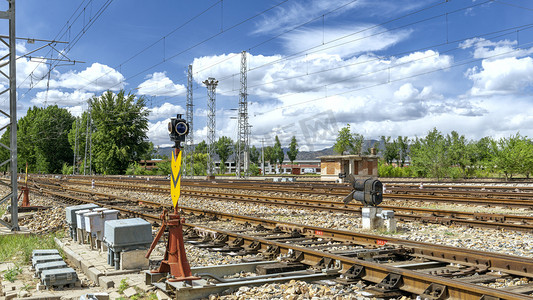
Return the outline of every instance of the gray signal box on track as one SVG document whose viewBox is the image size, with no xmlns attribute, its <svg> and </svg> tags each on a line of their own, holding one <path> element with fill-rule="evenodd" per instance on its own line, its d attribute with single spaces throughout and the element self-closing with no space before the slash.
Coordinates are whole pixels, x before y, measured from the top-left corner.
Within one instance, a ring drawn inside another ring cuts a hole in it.
<svg viewBox="0 0 533 300">
<path fill-rule="evenodd" d="M 120 267 L 120 252 L 135 250 L 143 250 L 148 249 L 152 242 L 152 233 L 151 224 L 143 219 L 139 218 L 134 218 L 132 219 L 122 219 L 106 221 L 104 227 L 104 241 L 108 248 L 108 264 L 115 267 L 118 271 Z"/>
<path fill-rule="evenodd" d="M 73 240 L 77 240 L 77 226 L 76 211 L 88 209 L 92 209 L 100 207 L 99 206 L 95 204 L 86 204 L 82 205 L 70 206 L 66 208 L 66 219 L 70 229 L 70 236 Z"/>
</svg>

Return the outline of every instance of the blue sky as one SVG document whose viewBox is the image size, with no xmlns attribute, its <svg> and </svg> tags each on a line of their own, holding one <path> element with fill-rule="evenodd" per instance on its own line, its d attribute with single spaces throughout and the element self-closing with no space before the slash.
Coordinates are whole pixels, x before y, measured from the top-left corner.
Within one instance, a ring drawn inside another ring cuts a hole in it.
<svg viewBox="0 0 533 300">
<path fill-rule="evenodd" d="M 89 0 L 49 1 L 17 0 L 17 36 L 38 39 L 57 39 L 71 43 L 53 46 L 72 60 L 84 61 L 75 65 L 22 57 L 17 63 L 18 113 L 22 117 L 30 106 L 59 105 L 78 115 L 87 108 L 86 100 L 108 89 L 115 91 L 119 89 L 145 96 L 151 111 L 149 137 L 155 145 L 169 145 L 166 127 L 168 119 L 178 113 L 185 113 L 187 66 L 193 64 L 194 129 L 195 143 L 206 138 L 206 89 L 201 82 L 210 76 L 221 80 L 217 89 L 217 137 L 225 135 L 235 139 L 237 135 L 236 111 L 238 105 L 240 53 L 247 50 L 249 115 L 252 128 L 252 143 L 258 145 L 263 138 L 268 146 L 277 134 L 285 146 L 293 135 L 297 137 L 302 150 L 317 150 L 332 145 L 339 129 L 347 125 L 368 139 L 379 139 L 380 135 L 421 137 L 434 127 L 446 134 L 454 130 L 473 140 L 486 136 L 497 138 L 517 133 L 533 137 L 533 3 L 527 0 L 377 1 L 364 0 L 254 1 L 185 1 Z M 18 44 L 18 56 L 45 45 L 39 42 L 29 45 L 21 39 Z M 37 57 L 57 58 L 59 54 L 48 47 L 31 55 Z M 7 34 L 7 22 L 2 21 L 2 34 Z M 0 99 L 1 107 L 8 105 L 5 97 Z"/>
</svg>

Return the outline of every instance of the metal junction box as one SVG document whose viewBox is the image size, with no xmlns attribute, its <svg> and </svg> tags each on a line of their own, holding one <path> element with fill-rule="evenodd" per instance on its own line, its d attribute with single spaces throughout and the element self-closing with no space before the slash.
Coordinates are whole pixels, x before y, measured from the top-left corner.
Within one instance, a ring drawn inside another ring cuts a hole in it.
<svg viewBox="0 0 533 300">
<path fill-rule="evenodd" d="M 95 204 L 86 204 L 82 205 L 70 206 L 66 208 L 66 218 L 67 222 L 69 225 L 70 233 L 70 237 L 75 240 L 77 239 L 77 226 L 76 211 L 81 210 L 98 208 L 99 206 Z"/>
<path fill-rule="evenodd" d="M 108 264 L 115 267 L 119 271 L 121 262 L 120 257 L 121 252 L 133 250 L 143 250 L 148 249 L 152 242 L 152 232 L 150 223 L 140 218 L 135 218 L 131 219 L 123 219 L 106 221 L 104 227 L 104 241 L 108 248 Z"/>
<path fill-rule="evenodd" d="M 38 264 L 46 263 L 50 262 L 59 261 L 63 261 L 63 259 L 60 255 L 56 254 L 54 255 L 50 255 L 34 256 L 32 259 L 32 266 L 34 267 Z"/>
<path fill-rule="evenodd" d="M 49 255 L 59 255 L 59 251 L 56 249 L 37 249 L 32 251 L 32 257 L 38 256 Z"/>
<path fill-rule="evenodd" d="M 104 235 L 104 225 L 106 221 L 117 220 L 119 211 L 111 209 L 95 212 L 86 213 L 84 216 L 85 220 L 84 222 L 86 231 L 96 236 L 98 240 L 102 240 Z"/>
<path fill-rule="evenodd" d="M 121 251 L 141 249 L 145 247 L 149 247 L 152 242 L 152 231 L 150 223 L 140 218 L 135 218 L 131 219 L 126 219 L 112 220 L 105 222 L 104 239 L 109 248 L 111 248 L 115 251 Z"/>
<path fill-rule="evenodd" d="M 68 267 L 66 263 L 63 261 L 53 261 L 55 262 L 41 263 L 35 265 L 36 277 L 40 277 L 40 274 L 45 270 L 57 269 L 66 268 Z"/>
<path fill-rule="evenodd" d="M 66 285 L 73 286 L 76 282 L 78 278 L 76 273 L 74 269 L 70 268 L 60 268 L 62 269 L 57 269 L 43 270 L 41 273 L 41 282 L 48 287 L 53 286 L 58 287 L 62 287 Z"/>
<path fill-rule="evenodd" d="M 81 210 L 98 208 L 99 206 L 95 204 L 85 204 L 83 205 L 71 206 L 66 208 L 66 215 L 67 223 L 69 224 L 73 224 L 75 228 L 76 226 L 76 211 Z"/>
</svg>

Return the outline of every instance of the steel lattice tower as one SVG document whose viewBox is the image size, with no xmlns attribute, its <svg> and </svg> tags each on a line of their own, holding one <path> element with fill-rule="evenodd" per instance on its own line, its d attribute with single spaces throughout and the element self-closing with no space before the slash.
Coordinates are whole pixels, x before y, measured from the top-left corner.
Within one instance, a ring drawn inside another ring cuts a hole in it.
<svg viewBox="0 0 533 300">
<path fill-rule="evenodd" d="M 185 175 L 191 177 L 194 175 L 193 170 L 193 166 L 194 160 L 193 156 L 194 150 L 193 123 L 193 91 L 192 86 L 193 82 L 192 69 L 192 65 L 189 65 L 188 68 L 187 79 L 188 77 L 187 86 L 187 91 L 186 114 L 186 120 L 189 125 L 189 132 L 186 137 L 185 144 L 185 158 L 184 165 Z"/>
<path fill-rule="evenodd" d="M 9 36 L 0 36 L 0 39 L 8 48 L 9 53 L 1 58 L 0 65 L 3 66 L 9 65 L 9 70 L 8 75 L 4 72 L 0 72 L 6 78 L 10 85 L 7 89 L 0 91 L 0 95 L 9 92 L 9 114 L 0 109 L 2 114 L 10 118 L 10 123 L 0 129 L 0 131 L 10 129 L 10 146 L 0 143 L 2 147 L 10 151 L 10 158 L 0 163 L 0 166 L 10 164 L 10 169 L 11 183 L 7 186 L 11 189 L 8 194 L 0 198 L 0 205 L 11 198 L 11 222 L 6 222 L 0 219 L 0 223 L 14 231 L 19 231 L 18 221 L 17 176 L 18 167 L 17 164 L 17 127 L 16 104 L 16 44 L 15 21 L 15 0 L 7 0 L 9 7 L 7 11 L 0 11 L 0 19 L 7 19 L 9 22 Z"/>
<path fill-rule="evenodd" d="M 208 117 L 207 124 L 207 145 L 208 149 L 207 170 L 207 176 L 214 176 L 214 160 L 213 162 L 215 151 L 215 141 L 216 119 L 216 88 L 218 81 L 211 77 L 203 82 L 207 88 L 207 94 L 208 98 L 207 105 L 208 109 L 207 116 Z"/>
<path fill-rule="evenodd" d="M 240 78 L 239 108 L 238 111 L 238 128 L 237 151 L 236 159 L 237 157 L 236 175 L 241 178 L 248 177 L 249 173 L 249 130 L 247 106 L 247 54 L 244 50 L 241 55 Z"/>
</svg>

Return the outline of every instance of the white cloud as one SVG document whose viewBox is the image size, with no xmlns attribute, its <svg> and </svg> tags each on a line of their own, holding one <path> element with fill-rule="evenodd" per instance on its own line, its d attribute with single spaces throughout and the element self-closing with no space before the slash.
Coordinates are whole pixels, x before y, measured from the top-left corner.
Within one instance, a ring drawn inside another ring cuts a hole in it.
<svg viewBox="0 0 533 300">
<path fill-rule="evenodd" d="M 150 141 L 155 145 L 165 145 L 170 143 L 169 137 L 168 134 L 168 122 L 170 121 L 170 117 L 167 119 L 153 123 L 149 121 L 149 126 L 148 130 L 147 135 Z"/>
<path fill-rule="evenodd" d="M 147 80 L 142 83 L 137 87 L 139 94 L 143 95 L 156 96 L 173 96 L 184 95 L 186 91 L 186 86 L 179 84 L 175 84 L 167 77 L 165 72 L 156 72 L 147 76 Z"/>
<path fill-rule="evenodd" d="M 186 111 L 182 106 L 178 105 L 170 104 L 172 103 L 165 102 L 164 104 L 158 107 L 151 108 L 150 111 L 149 119 L 152 120 L 157 120 L 163 118 L 167 119 L 171 117 L 175 117 L 177 113 L 183 114 L 183 117 L 185 117 Z"/>
<path fill-rule="evenodd" d="M 342 57 L 350 56 L 359 53 L 382 50 L 387 48 L 405 39 L 409 36 L 410 32 L 406 30 L 390 32 L 385 32 L 385 29 L 381 27 L 373 27 L 374 25 L 364 24 L 366 25 L 359 25 L 331 28 L 314 28 L 294 31 L 283 36 L 285 43 L 284 47 L 286 48 L 288 53 L 319 53 L 336 54 Z M 367 30 L 364 29 L 371 28 Z"/>
<path fill-rule="evenodd" d="M 256 23 L 256 29 L 253 33 L 260 34 L 265 34 L 273 32 L 284 31 L 288 28 L 291 28 L 313 18 L 322 16 L 325 12 L 330 11 L 346 3 L 341 0 L 320 1 L 314 0 L 303 3 L 293 2 L 286 6 L 278 6 L 274 11 L 274 13 L 264 15 L 263 19 Z M 338 12 L 346 13 L 365 2 L 361 0 L 343 7 L 344 8 Z"/>
<path fill-rule="evenodd" d="M 61 88 L 78 89 L 84 91 L 91 91 L 95 92 L 109 90 L 117 91 L 125 87 L 124 77 L 121 73 L 110 67 L 99 63 L 93 63 L 91 66 L 80 72 L 75 71 L 71 71 L 61 74 L 57 74 L 50 82 L 50 87 L 57 88 Z"/>
<path fill-rule="evenodd" d="M 87 106 L 78 105 L 76 106 L 72 106 L 67 108 L 67 109 L 73 116 L 78 117 L 82 116 L 83 112 L 87 111 Z"/>
<path fill-rule="evenodd" d="M 53 90 L 38 92 L 35 96 L 30 102 L 34 105 L 38 106 L 45 105 L 53 105 L 55 104 L 59 106 L 76 106 L 85 103 L 94 96 L 94 93 L 89 93 L 76 90 L 72 93 L 59 90 L 51 89 Z"/>
<path fill-rule="evenodd" d="M 469 94 L 477 96 L 500 94 L 519 93 L 528 87 L 533 87 L 533 59 L 530 57 L 519 58 L 510 57 L 496 60 L 483 60 L 481 69 L 475 67 L 469 70 L 468 77 L 474 82 Z"/>
<path fill-rule="evenodd" d="M 462 49 L 474 48 L 473 57 L 476 58 L 488 60 L 495 59 L 500 59 L 508 57 L 521 57 L 526 56 L 533 53 L 533 48 L 525 49 L 516 49 L 517 44 L 518 45 L 517 41 L 503 40 L 494 42 L 483 38 L 473 38 L 460 43 L 459 47 Z"/>
</svg>

